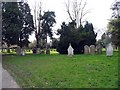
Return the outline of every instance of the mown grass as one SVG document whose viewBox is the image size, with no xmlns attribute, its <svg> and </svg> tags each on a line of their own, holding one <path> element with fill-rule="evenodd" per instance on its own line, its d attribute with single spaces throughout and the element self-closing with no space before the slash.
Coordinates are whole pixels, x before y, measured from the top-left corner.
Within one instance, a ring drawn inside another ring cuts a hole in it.
<svg viewBox="0 0 120 90">
<path fill-rule="evenodd" d="M 38 55 L 30 54 L 32 55 L 21 56 L 15 55 L 3 56 L 3 67 L 9 71 L 10 73 L 15 79 L 20 86 L 26 88 L 24 87 L 51 88 L 117 88 L 118 86 L 118 52 L 114 52 L 114 55 L 111 57 L 106 57 L 105 53 L 104 53 L 101 55 L 76 55 L 72 57 L 68 57 L 67 55 L 54 54 L 50 55 L 43 55 L 45 54 Z"/>
</svg>

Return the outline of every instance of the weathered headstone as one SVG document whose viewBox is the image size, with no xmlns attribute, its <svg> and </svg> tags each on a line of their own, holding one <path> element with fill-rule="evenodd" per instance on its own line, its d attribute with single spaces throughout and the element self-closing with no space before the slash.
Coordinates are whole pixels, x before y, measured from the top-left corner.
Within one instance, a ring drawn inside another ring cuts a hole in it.
<svg viewBox="0 0 120 90">
<path fill-rule="evenodd" d="M 21 55 L 24 56 L 25 55 L 25 51 L 22 47 L 21 51 Z"/>
<path fill-rule="evenodd" d="M 47 49 L 46 52 L 46 54 L 50 54 L 50 49 Z"/>
<path fill-rule="evenodd" d="M 16 52 L 19 56 L 21 53 L 21 48 L 18 46 L 16 50 Z"/>
<path fill-rule="evenodd" d="M 70 43 L 69 46 L 67 50 L 68 52 L 68 56 L 73 56 L 74 54 L 74 50 L 71 45 Z"/>
<path fill-rule="evenodd" d="M 113 47 L 111 43 L 109 43 L 106 47 L 106 56 L 112 56 L 113 54 Z"/>
<path fill-rule="evenodd" d="M 40 54 L 40 48 L 36 48 L 36 54 Z"/>
<path fill-rule="evenodd" d="M 97 52 L 97 54 L 102 54 L 102 46 L 103 45 L 99 44 L 96 46 Z"/>
<path fill-rule="evenodd" d="M 84 54 L 89 54 L 89 47 L 90 46 L 86 45 L 84 47 Z"/>
<path fill-rule="evenodd" d="M 47 43 L 46 54 L 50 54 L 50 45 L 48 44 Z"/>
<path fill-rule="evenodd" d="M 96 46 L 92 45 L 90 47 L 90 54 L 95 54 L 95 47 Z"/>
</svg>

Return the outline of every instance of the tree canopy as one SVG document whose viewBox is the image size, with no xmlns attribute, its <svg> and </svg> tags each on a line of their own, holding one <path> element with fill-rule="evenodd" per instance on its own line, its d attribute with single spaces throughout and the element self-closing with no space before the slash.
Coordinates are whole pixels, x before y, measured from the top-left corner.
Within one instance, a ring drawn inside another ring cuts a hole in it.
<svg viewBox="0 0 120 90">
<path fill-rule="evenodd" d="M 113 4 L 112 9 L 113 11 L 112 18 L 109 23 L 108 26 L 108 30 L 112 35 L 112 42 L 116 45 L 120 47 L 120 39 L 119 41 L 120 35 L 120 12 L 119 14 L 120 10 L 120 6 L 119 8 L 120 2 L 120 1 L 117 1 Z"/>
<path fill-rule="evenodd" d="M 11 45 L 15 45 L 15 44 L 21 47 L 26 46 L 28 46 L 29 40 L 28 41 L 29 37 L 29 36 L 32 32 L 33 30 L 34 32 L 33 18 L 30 12 L 30 9 L 27 3 L 21 2 L 3 2 L 2 5 L 2 40 L 7 43 L 8 47 Z"/>
<path fill-rule="evenodd" d="M 96 36 L 98 36 L 94 33 L 93 29 L 94 30 L 93 26 L 92 24 L 87 22 L 83 28 L 82 24 L 79 28 L 75 28 L 74 22 L 71 22 L 67 25 L 64 21 L 61 26 L 61 29 L 58 30 L 58 34 L 60 35 L 60 41 L 58 42 L 57 51 L 62 54 L 66 54 L 67 53 L 67 49 L 69 45 L 70 42 L 71 44 L 74 49 L 74 53 L 76 54 L 80 53 L 84 53 L 84 46 L 87 45 L 95 45 L 96 41 Z"/>
</svg>

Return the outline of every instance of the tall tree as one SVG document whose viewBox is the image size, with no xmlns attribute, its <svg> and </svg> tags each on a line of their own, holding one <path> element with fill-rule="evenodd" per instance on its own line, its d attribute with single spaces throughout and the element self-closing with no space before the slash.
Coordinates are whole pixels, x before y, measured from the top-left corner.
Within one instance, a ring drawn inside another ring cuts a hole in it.
<svg viewBox="0 0 120 90">
<path fill-rule="evenodd" d="M 2 40 L 7 43 L 8 47 L 11 45 L 16 44 L 18 44 L 19 40 L 19 37 L 20 31 L 22 28 L 23 23 L 20 18 L 21 18 L 22 13 L 19 11 L 18 5 L 15 1 L 14 3 L 12 2 L 3 2 L 2 5 Z"/>
<path fill-rule="evenodd" d="M 95 34 L 93 26 L 93 24 L 91 23 L 86 22 L 85 27 L 84 25 L 84 30 L 86 35 L 85 42 L 86 45 L 95 45 L 96 41 L 96 38 L 97 34 Z"/>
<path fill-rule="evenodd" d="M 120 38 L 119 40 L 120 34 L 120 18 L 116 19 L 114 19 L 109 22 L 109 32 L 111 32 L 112 36 L 112 40 L 114 44 L 120 47 Z"/>
<path fill-rule="evenodd" d="M 23 23 L 22 28 L 20 33 L 19 42 L 19 46 L 23 47 L 24 46 L 28 47 L 29 42 L 28 38 L 29 40 L 29 36 L 34 30 L 33 17 L 31 14 L 30 9 L 28 4 L 23 2 L 19 2 L 21 3 L 18 3 L 19 10 L 21 11 L 22 15 L 21 19 Z"/>
<path fill-rule="evenodd" d="M 10 45 L 14 45 L 15 44 L 21 46 L 19 47 L 28 46 L 29 41 L 28 40 L 29 36 L 32 32 L 33 30 L 34 32 L 33 20 L 32 15 L 31 15 L 29 7 L 27 3 L 21 2 L 17 3 L 19 2 L 4 2 L 2 5 L 2 15 L 3 13 L 2 18 L 2 36 L 3 42 L 4 40 L 7 44 L 9 48 Z"/>
<path fill-rule="evenodd" d="M 44 14 L 41 19 L 42 19 L 42 32 L 44 36 L 46 43 L 46 51 L 47 49 L 47 36 L 48 36 L 52 39 L 53 34 L 52 33 L 52 28 L 55 23 L 56 23 L 55 18 L 55 12 L 51 11 L 46 11 L 48 12 L 44 12 Z"/>
<path fill-rule="evenodd" d="M 120 33 L 120 1 L 116 1 L 113 5 L 111 9 L 113 10 L 112 18 L 109 23 L 108 26 L 108 31 L 111 32 L 112 36 L 112 39 L 113 43 L 119 47 L 119 51 L 120 49 L 120 39 L 119 41 Z"/>
<path fill-rule="evenodd" d="M 33 10 L 34 8 L 34 22 L 35 30 L 35 34 L 37 45 L 36 43 L 36 48 L 40 48 L 41 46 L 40 47 L 41 41 L 41 36 L 42 38 L 41 34 L 42 36 L 41 31 L 41 24 L 42 10 L 42 2 L 38 2 L 37 4 L 36 0 L 35 0 L 35 4 Z"/>
</svg>

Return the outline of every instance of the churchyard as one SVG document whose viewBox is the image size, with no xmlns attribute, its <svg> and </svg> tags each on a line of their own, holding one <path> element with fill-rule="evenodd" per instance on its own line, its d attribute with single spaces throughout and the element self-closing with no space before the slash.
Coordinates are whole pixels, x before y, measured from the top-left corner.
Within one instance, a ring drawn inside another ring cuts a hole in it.
<svg viewBox="0 0 120 90">
<path fill-rule="evenodd" d="M 118 51 L 114 51 L 114 53 L 112 57 L 107 57 L 105 51 L 102 51 L 104 52 L 100 55 L 97 54 L 93 55 L 77 54 L 72 57 L 66 56 L 68 55 L 54 54 L 28 54 L 24 56 L 16 55 L 8 55 L 3 56 L 3 67 L 8 70 L 8 71 L 14 78 L 20 86 L 21 87 L 31 87 L 36 88 L 34 87 L 41 88 L 117 88 L 118 86 Z"/>
<path fill-rule="evenodd" d="M 116 2 L 112 6 L 112 10 L 115 15 L 111 15 L 112 18 L 108 19 L 108 18 L 101 19 L 103 17 L 99 16 L 99 17 L 102 21 L 107 20 L 107 25 L 106 23 L 104 27 L 100 25 L 104 24 L 95 18 L 94 18 L 96 22 L 99 22 L 97 27 L 96 23 L 88 19 L 84 20 L 84 17 L 89 11 L 85 9 L 87 1 L 83 2 L 85 0 L 76 1 L 78 0 L 73 0 L 73 2 L 69 1 L 65 3 L 66 8 L 65 10 L 67 15 L 61 13 L 60 17 L 56 15 L 58 15 L 56 11 L 50 10 L 42 10 L 42 5 L 40 1 L 36 2 L 35 0 L 35 5 L 33 5 L 34 13 L 31 13 L 32 9 L 30 7 L 31 5 L 23 0 L 23 2 L 2 2 L 2 23 L 2 35 L 0 43 L 1 44 L 0 49 L 0 54 L 2 54 L 2 61 L 3 69 L 10 74 L 21 88 L 118 88 L 118 62 L 120 46 L 119 34 L 120 28 L 120 15 L 114 12 L 120 10 L 120 7 L 118 10 L 117 6 L 120 2 Z M 64 17 L 61 15 L 67 16 L 65 20 L 65 18 L 58 24 L 57 18 Z M 61 26 L 55 28 L 56 23 Z M 108 13 L 105 14 L 109 17 Z M 70 2 L 72 6 L 70 6 Z M 101 10 L 96 10 L 99 11 Z M 102 14 L 104 13 L 99 13 Z"/>
</svg>

